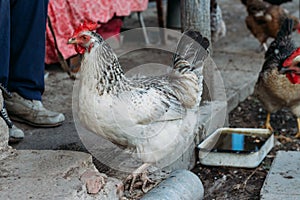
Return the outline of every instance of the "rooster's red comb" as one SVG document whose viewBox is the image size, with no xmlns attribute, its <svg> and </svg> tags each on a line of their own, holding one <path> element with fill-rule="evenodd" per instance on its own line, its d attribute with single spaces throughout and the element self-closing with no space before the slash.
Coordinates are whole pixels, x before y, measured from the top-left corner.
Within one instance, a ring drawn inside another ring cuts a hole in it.
<svg viewBox="0 0 300 200">
<path fill-rule="evenodd" d="M 98 24 L 94 22 L 85 22 L 81 24 L 80 25 L 77 29 L 75 29 L 73 36 L 75 36 L 81 32 L 84 31 L 93 31 L 97 29 L 98 28 Z"/>
</svg>

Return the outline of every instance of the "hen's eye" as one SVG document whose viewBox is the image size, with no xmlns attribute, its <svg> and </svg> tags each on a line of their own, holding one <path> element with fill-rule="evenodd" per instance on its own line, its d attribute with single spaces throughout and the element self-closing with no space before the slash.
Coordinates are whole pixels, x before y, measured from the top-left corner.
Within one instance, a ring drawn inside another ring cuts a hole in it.
<svg viewBox="0 0 300 200">
<path fill-rule="evenodd" d="M 82 39 L 86 40 L 88 38 L 86 36 L 82 36 Z"/>
</svg>

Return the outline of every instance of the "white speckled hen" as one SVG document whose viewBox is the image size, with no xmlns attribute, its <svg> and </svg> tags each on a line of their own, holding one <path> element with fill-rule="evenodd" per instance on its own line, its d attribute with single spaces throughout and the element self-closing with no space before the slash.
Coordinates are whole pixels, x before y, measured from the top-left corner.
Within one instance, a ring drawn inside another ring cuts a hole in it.
<svg viewBox="0 0 300 200">
<path fill-rule="evenodd" d="M 125 76 L 118 60 L 117 56 L 107 42 L 103 40 L 101 36 L 92 31 L 95 27 L 91 24 L 82 24 L 67 43 L 74 44 L 77 52 L 84 54 L 81 66 L 79 100 L 79 117 L 81 122 L 90 130 L 96 134 L 100 135 L 116 144 L 123 146 L 135 152 L 144 164 L 133 173 L 132 178 L 131 190 L 135 179 L 138 173 L 142 172 L 150 165 L 154 165 L 164 159 L 177 158 L 181 155 L 192 142 L 189 138 L 193 138 L 194 131 L 197 121 L 197 114 L 201 100 L 203 75 L 202 76 L 203 62 L 208 54 L 207 50 L 209 43 L 207 39 L 201 36 L 200 32 L 192 31 L 185 32 L 178 44 L 176 53 L 172 65 L 173 68 L 169 74 L 162 76 L 157 76 L 131 79 Z"/>
</svg>

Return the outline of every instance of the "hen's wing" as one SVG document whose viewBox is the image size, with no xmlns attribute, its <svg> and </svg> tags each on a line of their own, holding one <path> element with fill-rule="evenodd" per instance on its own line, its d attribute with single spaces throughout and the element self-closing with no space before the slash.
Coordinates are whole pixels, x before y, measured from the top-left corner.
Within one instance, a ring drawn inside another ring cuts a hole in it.
<svg viewBox="0 0 300 200">
<path fill-rule="evenodd" d="M 131 117 L 139 124 L 144 124 L 161 121 L 179 119 L 183 117 L 187 109 L 192 109 L 200 103 L 202 91 L 202 76 L 203 60 L 207 57 L 208 53 L 207 49 L 209 45 L 209 41 L 198 32 L 189 30 L 190 31 L 185 32 L 179 42 L 174 58 L 173 70 L 167 76 L 149 77 L 134 79 L 135 89 L 131 91 L 130 105 L 132 106 Z"/>
<path fill-rule="evenodd" d="M 138 124 L 148 124 L 154 122 L 173 120 L 181 119 L 184 113 L 186 112 L 184 107 L 177 97 L 173 93 L 172 89 L 170 88 L 170 84 L 166 77 L 155 77 L 151 78 L 145 78 L 134 81 L 143 85 L 142 87 L 138 87 L 130 92 L 131 96 L 128 103 L 130 118 Z"/>
</svg>

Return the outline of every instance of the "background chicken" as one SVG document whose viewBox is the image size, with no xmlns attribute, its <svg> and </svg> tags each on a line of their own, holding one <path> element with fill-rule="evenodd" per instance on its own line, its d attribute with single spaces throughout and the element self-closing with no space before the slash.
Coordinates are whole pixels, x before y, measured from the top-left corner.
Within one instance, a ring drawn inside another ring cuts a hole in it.
<svg viewBox="0 0 300 200">
<path fill-rule="evenodd" d="M 291 2 L 293 1 L 291 0 L 264 0 L 264 1 L 274 5 L 280 5 L 284 3 Z"/>
<path fill-rule="evenodd" d="M 294 20 L 293 30 L 300 30 L 300 26 L 298 18 L 289 14 L 286 10 L 279 6 L 270 4 L 261 0 L 241 0 L 244 5 L 246 5 L 247 9 L 248 15 L 245 20 L 247 27 L 255 37 L 256 37 L 263 47 L 266 52 L 267 48 L 267 44 L 266 43 L 269 37 L 275 38 L 285 18 L 290 18 Z"/>
<path fill-rule="evenodd" d="M 297 118 L 298 127 L 298 131 L 296 135 L 297 138 L 300 138 L 300 84 L 292 84 L 285 75 L 279 73 L 279 69 L 283 66 L 281 66 L 289 57 L 296 49 L 293 44 L 291 40 L 291 35 L 293 27 L 293 21 L 290 19 L 286 19 L 283 24 L 275 40 L 272 42 L 265 55 L 265 60 L 257 82 L 255 88 L 255 94 L 259 99 L 262 103 L 264 107 L 268 112 L 266 121 L 265 126 L 272 130 L 270 123 L 270 113 L 273 113 L 284 107 L 288 107 Z"/>
<path fill-rule="evenodd" d="M 133 172 L 130 190 L 131 192 L 137 174 L 143 172 L 150 165 L 154 165 L 166 159 L 172 158 L 177 159 L 186 149 L 191 143 L 188 138 L 194 134 L 197 121 L 197 113 L 201 98 L 203 75 L 202 77 L 203 60 L 207 57 L 209 43 L 207 39 L 202 37 L 199 32 L 191 31 L 186 32 L 180 40 L 177 49 L 172 65 L 172 71 L 167 75 L 156 77 L 138 78 L 132 79 L 125 77 L 116 55 L 108 44 L 103 39 L 100 35 L 92 31 L 95 27 L 89 24 L 84 24 L 77 30 L 69 41 L 70 44 L 74 44 L 77 52 L 84 54 L 81 66 L 79 97 L 79 119 L 89 130 L 115 143 L 133 151 L 143 161 L 143 165 Z M 145 182 L 150 179 L 144 178 Z"/>
<path fill-rule="evenodd" d="M 222 16 L 222 12 L 220 7 L 217 2 L 217 0 L 211 0 L 210 3 L 210 8 L 211 32 L 211 38 L 212 42 L 215 42 L 226 35 L 226 26 Z"/>
</svg>

